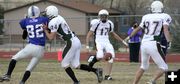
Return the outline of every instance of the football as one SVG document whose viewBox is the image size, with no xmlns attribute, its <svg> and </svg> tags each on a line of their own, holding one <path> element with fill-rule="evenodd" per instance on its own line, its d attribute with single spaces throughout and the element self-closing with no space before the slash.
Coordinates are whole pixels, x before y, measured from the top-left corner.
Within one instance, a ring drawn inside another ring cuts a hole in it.
<svg viewBox="0 0 180 84">
<path fill-rule="evenodd" d="M 104 59 L 107 61 L 111 59 L 112 58 L 112 54 L 110 53 L 105 53 L 104 55 Z"/>
</svg>

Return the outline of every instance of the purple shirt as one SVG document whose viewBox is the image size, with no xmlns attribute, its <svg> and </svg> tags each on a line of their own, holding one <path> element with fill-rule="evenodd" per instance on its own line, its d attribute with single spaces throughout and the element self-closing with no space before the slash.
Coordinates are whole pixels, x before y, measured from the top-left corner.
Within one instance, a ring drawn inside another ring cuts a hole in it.
<svg viewBox="0 0 180 84">
<path fill-rule="evenodd" d="M 141 42 L 141 38 L 140 38 L 142 34 L 142 33 L 141 29 L 139 32 L 138 30 L 138 34 L 137 32 L 133 37 L 130 38 L 129 43 L 136 43 Z M 128 33 L 128 36 L 131 34 L 134 29 L 132 26 L 131 28 L 129 28 L 127 35 Z"/>
</svg>

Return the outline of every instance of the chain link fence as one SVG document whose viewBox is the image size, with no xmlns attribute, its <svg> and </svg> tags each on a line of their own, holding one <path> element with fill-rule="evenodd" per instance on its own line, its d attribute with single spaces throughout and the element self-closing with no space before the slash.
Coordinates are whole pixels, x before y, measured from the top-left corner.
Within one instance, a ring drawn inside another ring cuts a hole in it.
<svg viewBox="0 0 180 84">
<path fill-rule="evenodd" d="M 126 34 L 128 30 L 131 26 L 131 22 L 132 23 L 135 21 L 140 23 L 142 16 L 143 15 L 119 15 L 117 16 L 108 16 L 110 17 L 108 18 L 114 22 L 115 29 L 113 30 L 124 39 L 127 35 L 128 34 Z M 11 31 L 10 34 L 6 35 L 4 34 L 0 35 L 0 51 L 17 51 L 23 48 L 27 43 L 27 41 L 26 40 L 22 40 L 21 35 L 14 34 L 17 32 L 15 31 Z M 173 20 L 171 26 L 170 24 L 170 29 L 173 39 L 172 45 L 171 52 L 175 52 L 176 53 L 180 52 L 180 22 L 180 15 L 178 14 L 176 15 L 171 15 L 171 16 Z M 48 39 L 45 47 L 46 51 L 50 51 L 51 52 L 56 51 L 60 49 L 62 49 L 65 44 L 66 43 L 62 40 L 58 38 L 54 39 L 55 40 L 49 41 L 48 42 Z M 116 51 L 127 51 L 121 42 L 119 42 L 110 36 L 111 41 Z M 97 16 L 88 16 L 86 17 L 65 17 L 66 20 L 81 21 L 81 19 L 82 19 L 86 18 L 88 23 L 87 24 L 89 24 L 91 19 L 97 18 Z M 19 20 L 7 20 L 9 21 L 3 20 L 4 24 L 13 24 L 15 22 L 19 22 Z M 80 37 L 83 37 L 80 39 L 82 42 L 82 49 L 84 48 L 84 44 L 86 35 Z M 94 43 L 93 40 L 90 42 L 90 46 L 93 48 Z M 90 28 L 90 25 L 86 25 L 88 26 L 85 28 Z M 70 24 L 74 24 L 72 23 L 67 23 Z M 6 31 L 5 29 L 4 31 Z"/>
</svg>

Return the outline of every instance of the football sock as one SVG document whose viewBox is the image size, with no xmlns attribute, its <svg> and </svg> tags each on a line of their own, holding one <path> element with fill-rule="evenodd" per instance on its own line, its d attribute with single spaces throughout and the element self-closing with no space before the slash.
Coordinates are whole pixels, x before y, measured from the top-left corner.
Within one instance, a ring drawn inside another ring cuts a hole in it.
<svg viewBox="0 0 180 84">
<path fill-rule="evenodd" d="M 26 71 L 24 74 L 23 79 L 22 77 L 22 82 L 26 82 L 26 80 L 30 77 L 31 73 L 30 71 Z"/>
<path fill-rule="evenodd" d="M 66 72 L 74 82 L 78 82 L 77 78 L 76 78 L 74 73 L 72 69 L 69 67 L 65 69 Z"/>
<path fill-rule="evenodd" d="M 105 75 L 105 77 L 109 77 L 111 75 Z"/>
<path fill-rule="evenodd" d="M 98 62 L 97 58 L 95 56 L 92 61 L 92 62 L 89 63 L 89 66 L 92 67 L 93 67 L 93 65 L 97 62 Z"/>
<path fill-rule="evenodd" d="M 81 64 L 80 67 L 81 70 L 90 71 L 95 72 L 97 69 L 91 67 L 85 64 Z"/>
<path fill-rule="evenodd" d="M 17 61 L 13 59 L 12 59 L 9 64 L 8 70 L 6 75 L 7 75 L 11 76 L 12 72 L 14 69 Z"/>
</svg>

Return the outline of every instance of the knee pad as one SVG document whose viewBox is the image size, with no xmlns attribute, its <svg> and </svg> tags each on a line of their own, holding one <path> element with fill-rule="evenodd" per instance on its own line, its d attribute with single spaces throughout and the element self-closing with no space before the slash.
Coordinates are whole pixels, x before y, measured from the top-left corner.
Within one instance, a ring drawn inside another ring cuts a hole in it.
<svg viewBox="0 0 180 84">
<path fill-rule="evenodd" d="M 80 65 L 79 63 L 75 64 L 71 64 L 71 67 L 75 69 L 77 69 L 81 66 Z"/>
<path fill-rule="evenodd" d="M 68 64 L 62 61 L 61 63 L 61 67 L 65 68 L 69 67 L 70 64 Z"/>
<path fill-rule="evenodd" d="M 16 60 L 17 61 L 21 60 L 19 58 L 19 56 L 18 58 L 15 54 L 13 57 L 12 55 L 12 59 Z"/>
<path fill-rule="evenodd" d="M 148 70 L 149 66 L 141 66 L 140 68 L 144 70 L 144 71 Z"/>
</svg>

